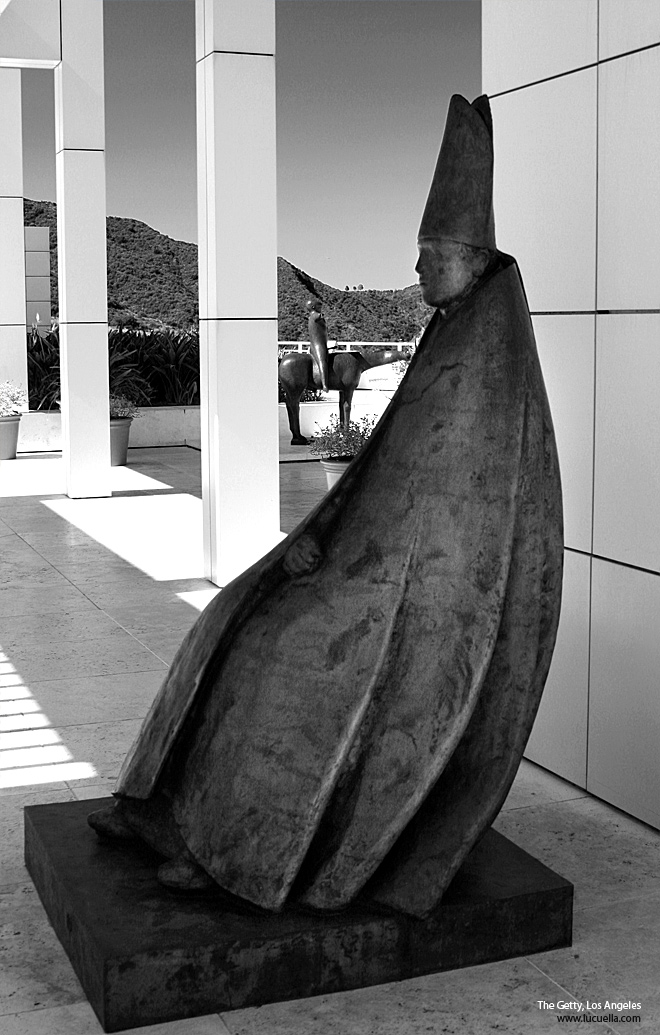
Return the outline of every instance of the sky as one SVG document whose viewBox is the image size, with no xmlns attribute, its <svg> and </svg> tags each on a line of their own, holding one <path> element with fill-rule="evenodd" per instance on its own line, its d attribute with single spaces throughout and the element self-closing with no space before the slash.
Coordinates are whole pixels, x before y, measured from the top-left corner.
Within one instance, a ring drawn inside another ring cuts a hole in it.
<svg viewBox="0 0 660 1035">
<path fill-rule="evenodd" d="M 276 0 L 278 253 L 316 278 L 337 287 L 397 288 L 415 282 L 416 234 L 432 176 L 451 93 L 463 93 L 470 101 L 480 93 L 480 0 Z M 165 234 L 181 240 L 196 241 L 194 6 L 193 0 L 104 0 L 107 213 L 142 220 Z M 54 122 L 52 72 L 41 70 L 23 70 L 24 191 L 27 197 L 45 201 L 55 199 Z"/>
</svg>

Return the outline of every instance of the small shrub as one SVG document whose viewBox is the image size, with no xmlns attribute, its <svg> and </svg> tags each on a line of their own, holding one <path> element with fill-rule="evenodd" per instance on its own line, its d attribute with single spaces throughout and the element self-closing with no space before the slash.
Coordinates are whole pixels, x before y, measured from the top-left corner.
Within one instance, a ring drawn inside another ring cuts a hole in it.
<svg viewBox="0 0 660 1035">
<path fill-rule="evenodd" d="M 338 417 L 334 415 L 330 420 L 330 424 L 319 430 L 319 434 L 314 436 L 310 450 L 313 455 L 318 455 L 325 459 L 352 459 L 365 445 L 378 421 L 377 416 L 366 416 L 357 421 L 349 421 L 348 428 L 341 424 Z"/>
<path fill-rule="evenodd" d="M 127 396 L 111 394 L 109 398 L 109 409 L 110 419 L 131 418 L 135 418 L 140 416 L 139 410 L 132 399 L 125 397 Z"/>
<path fill-rule="evenodd" d="M 9 381 L 0 382 L 0 416 L 4 417 L 16 415 L 21 413 L 27 399 L 27 394 L 24 388 Z"/>
</svg>

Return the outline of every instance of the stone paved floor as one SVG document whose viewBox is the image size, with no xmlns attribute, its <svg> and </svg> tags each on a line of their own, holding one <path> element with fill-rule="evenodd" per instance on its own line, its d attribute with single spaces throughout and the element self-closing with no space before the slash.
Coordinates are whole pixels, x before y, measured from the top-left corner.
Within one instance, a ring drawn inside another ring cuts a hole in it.
<svg viewBox="0 0 660 1035">
<path fill-rule="evenodd" d="M 128 468 L 115 470 L 113 499 L 71 501 L 60 495 L 59 462 L 44 457 L 0 463 L 0 790 L 0 1027 L 1 1035 L 94 1035 L 101 1031 L 65 955 L 50 928 L 22 862 L 22 808 L 28 804 L 95 797 L 110 792 L 120 764 L 183 635 L 216 590 L 202 578 L 199 454 L 186 447 L 131 451 Z M 576 884 L 575 941 L 571 949 L 351 992 L 279 1004 L 140 1029 L 155 1035 L 419 1035 L 426 1033 L 465 1035 L 546 1033 L 556 1031 L 557 1013 L 538 1010 L 538 1000 L 642 1001 L 641 1022 L 632 1029 L 660 1033 L 660 921 L 659 834 L 527 762 L 523 764 L 496 827 Z M 290 530 L 324 494 L 318 464 L 282 463 L 282 529 Z M 622 1025 L 580 1024 L 580 1031 L 614 1032 Z"/>
</svg>

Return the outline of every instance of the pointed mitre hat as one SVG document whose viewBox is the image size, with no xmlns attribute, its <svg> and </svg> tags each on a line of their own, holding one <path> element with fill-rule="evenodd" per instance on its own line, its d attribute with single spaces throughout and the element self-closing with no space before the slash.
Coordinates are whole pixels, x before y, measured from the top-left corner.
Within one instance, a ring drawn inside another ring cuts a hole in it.
<svg viewBox="0 0 660 1035">
<path fill-rule="evenodd" d="M 496 249 L 492 199 L 493 181 L 493 149 L 492 120 L 489 102 L 485 94 L 471 104 L 461 95 L 453 95 L 450 102 L 444 134 L 428 198 L 419 230 L 418 239 L 447 238 L 479 248 Z"/>
</svg>

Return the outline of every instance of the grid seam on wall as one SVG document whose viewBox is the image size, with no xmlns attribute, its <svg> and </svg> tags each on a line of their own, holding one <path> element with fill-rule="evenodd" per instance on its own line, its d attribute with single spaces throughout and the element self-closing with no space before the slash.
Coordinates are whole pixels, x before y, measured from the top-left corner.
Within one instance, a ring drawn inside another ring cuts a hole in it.
<svg viewBox="0 0 660 1035">
<path fill-rule="evenodd" d="M 620 560 L 607 556 L 573 547 L 566 546 L 564 551 L 597 560 L 623 568 L 655 576 L 660 576 L 660 570 L 634 564 L 630 562 Z"/>
<path fill-rule="evenodd" d="M 523 90 L 572 75 L 593 68 L 598 69 L 601 65 L 626 58 L 632 55 L 648 51 L 660 47 L 660 41 L 653 43 L 602 59 L 598 57 L 597 60 L 562 72 L 551 75 L 500 91 L 488 95 L 492 99 L 519 92 Z M 599 12 L 599 2 L 596 10 Z"/>
</svg>

